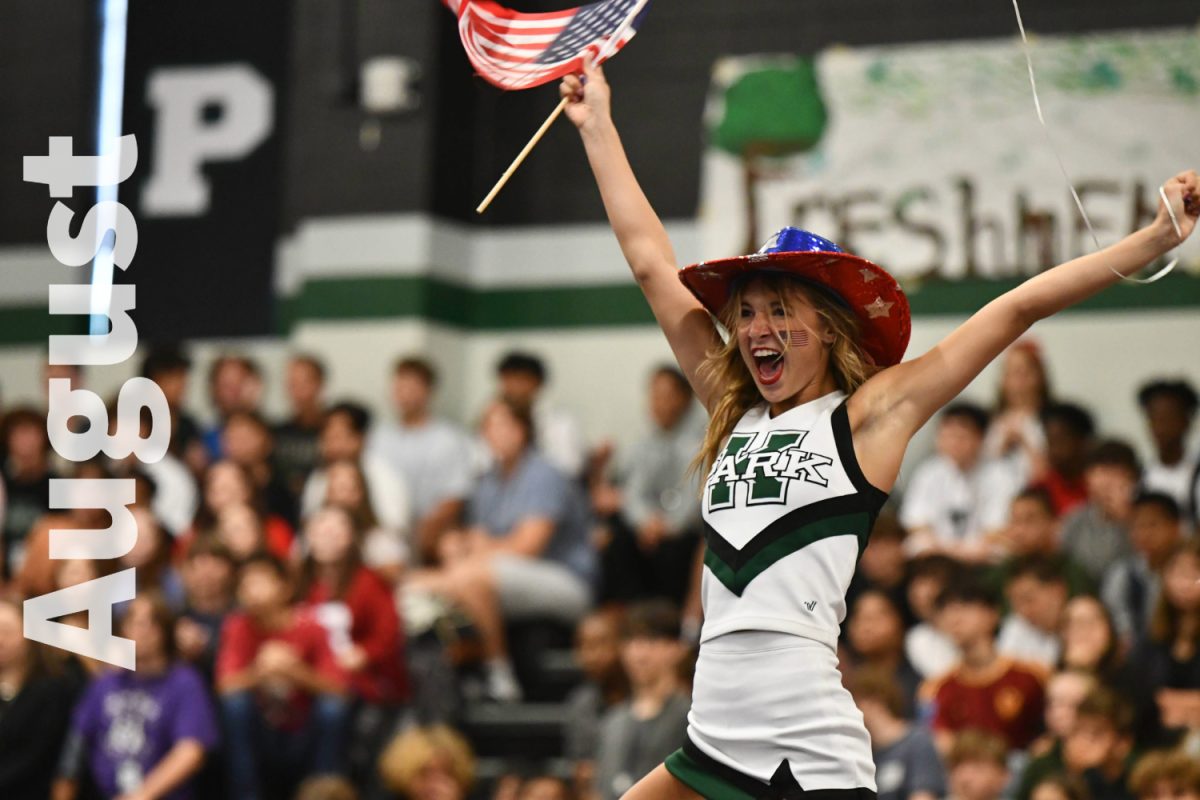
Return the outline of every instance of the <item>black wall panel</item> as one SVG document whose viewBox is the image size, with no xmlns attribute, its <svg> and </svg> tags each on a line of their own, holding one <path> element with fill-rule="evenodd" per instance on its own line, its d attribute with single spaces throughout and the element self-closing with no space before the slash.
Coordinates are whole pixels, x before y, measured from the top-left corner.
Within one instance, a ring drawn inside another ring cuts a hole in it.
<svg viewBox="0 0 1200 800">
<path fill-rule="evenodd" d="M 287 94 L 290 3 L 273 0 L 248 5 L 240 0 L 208 0 L 201 4 L 173 4 L 152 0 L 130 1 L 123 130 L 137 136 L 139 159 L 134 175 L 122 185 L 120 197 L 138 220 L 138 250 L 133 266 L 116 280 L 136 283 L 138 303 L 134 317 L 141 335 L 150 339 L 256 335 L 272 332 L 272 270 L 280 228 L 280 191 L 283 184 L 282 145 L 289 135 L 284 111 Z M 161 178 L 174 173 L 161 162 L 184 164 L 205 190 L 192 205 L 178 187 L 186 181 Z M 205 142 L 234 127 L 244 130 L 222 148 Z M 188 80 L 206 88 L 187 90 Z M 150 187 L 165 188 L 167 197 Z"/>
<path fill-rule="evenodd" d="M 421 210 L 428 208 L 433 163 L 430 155 L 438 103 L 435 23 L 443 16 L 454 19 L 437 0 L 295 0 L 287 117 L 286 174 L 284 182 L 283 215 L 286 226 L 309 216 Z M 416 87 L 421 103 L 415 110 L 376 119 L 362 110 L 358 100 L 358 64 L 378 55 L 403 57 L 416 63 L 422 72 Z"/>
<path fill-rule="evenodd" d="M 44 185 L 22 182 L 22 156 L 46 155 L 48 136 L 74 136 L 74 153 L 93 154 L 96 37 L 93 2 L 46 2 L 42 0 L 5 0 L 0 3 L 0 30 L 4 39 L 0 51 L 0 244 L 37 244 L 45 242 L 47 216 L 53 204 Z M 92 190 L 80 188 L 71 206 L 85 209 L 84 201 L 93 198 Z"/>
</svg>

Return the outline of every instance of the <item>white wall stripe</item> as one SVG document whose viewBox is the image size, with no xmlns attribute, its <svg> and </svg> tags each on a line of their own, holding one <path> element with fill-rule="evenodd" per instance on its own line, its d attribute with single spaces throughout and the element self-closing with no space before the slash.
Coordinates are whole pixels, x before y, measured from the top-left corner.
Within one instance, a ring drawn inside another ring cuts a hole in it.
<svg viewBox="0 0 1200 800">
<path fill-rule="evenodd" d="M 0 253 L 0 306 L 15 306 L 48 305 L 48 285 L 53 284 L 74 284 L 88 281 L 89 271 L 87 267 L 65 267 L 51 255 L 45 243 L 38 245 L 2 247 Z"/>
<path fill-rule="evenodd" d="M 472 288 L 543 287 L 615 284 L 630 281 L 626 265 L 609 227 L 602 223 L 491 229 L 483 229 L 437 219 L 423 213 L 311 218 L 277 243 L 274 285 L 281 295 L 295 294 L 308 279 L 429 275 Z M 43 245 L 0 247 L 0 308 L 46 304 L 49 283 L 77 283 L 87 278 L 80 270 L 60 265 Z M 681 266 L 699 259 L 699 230 L 694 221 L 683 220 L 666 223 Z"/>
<path fill-rule="evenodd" d="M 310 219 L 279 244 L 275 286 L 283 294 L 293 294 L 307 279 L 376 276 L 433 275 L 471 288 L 590 285 L 628 282 L 628 270 L 612 233 L 605 223 L 492 229 L 481 229 L 441 220 L 422 214 L 402 214 Z M 693 221 L 675 221 L 667 224 L 681 266 L 699 259 L 699 232 Z"/>
</svg>

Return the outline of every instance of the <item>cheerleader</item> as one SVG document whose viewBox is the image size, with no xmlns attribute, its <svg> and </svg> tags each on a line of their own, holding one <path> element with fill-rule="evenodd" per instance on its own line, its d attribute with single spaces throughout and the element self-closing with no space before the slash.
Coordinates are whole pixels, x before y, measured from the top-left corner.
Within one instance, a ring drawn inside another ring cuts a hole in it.
<svg viewBox="0 0 1200 800">
<path fill-rule="evenodd" d="M 670 240 L 632 173 L 609 112 L 609 89 L 600 68 L 562 81 L 567 114 L 578 129 L 618 242 L 679 364 L 711 418 L 698 460 L 707 475 L 701 498 L 706 544 L 702 590 L 705 614 L 686 743 L 625 794 L 627 800 L 792 798 L 874 798 L 875 780 L 869 739 L 861 715 L 840 680 L 835 649 L 849 583 L 874 521 L 896 478 L 907 444 L 917 430 L 1035 322 L 1079 302 L 1140 269 L 1176 246 L 1191 233 L 1200 210 L 1200 181 L 1194 171 L 1182 172 L 1164 185 L 1170 208 L 1161 204 L 1154 222 L 1110 247 L 1046 271 L 991 302 L 923 356 L 901 363 L 910 335 L 909 305 L 898 284 L 885 270 L 812 233 L 784 228 L 756 254 L 701 263 L 678 271 Z M 728 334 L 722 338 L 712 316 Z"/>
</svg>

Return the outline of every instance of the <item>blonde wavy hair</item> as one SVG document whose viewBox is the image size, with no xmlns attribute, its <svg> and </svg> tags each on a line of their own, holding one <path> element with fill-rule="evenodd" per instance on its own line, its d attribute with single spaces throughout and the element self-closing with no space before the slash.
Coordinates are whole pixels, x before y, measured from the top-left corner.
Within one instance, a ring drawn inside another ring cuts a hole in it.
<svg viewBox="0 0 1200 800">
<path fill-rule="evenodd" d="M 829 366 L 837 387 L 849 396 L 877 371 L 860 344 L 860 324 L 853 312 L 823 292 L 785 273 L 761 272 L 737 286 L 717 318 L 730 334 L 724 343 L 711 349 L 699 369 L 700 379 L 724 390 L 710 411 L 710 419 L 703 444 L 692 465 L 692 470 L 702 475 L 708 472 L 737 423 L 748 410 L 764 401 L 740 351 L 737 333 L 743 295 L 750 284 L 759 283 L 776 292 L 790 323 L 791 311 L 790 302 L 798 296 L 808 302 L 833 333 L 834 338 L 829 347 Z M 781 333 L 779 337 L 784 350 L 791 345 Z"/>
<path fill-rule="evenodd" d="M 435 760 L 442 760 L 455 782 L 465 795 L 474 785 L 476 774 L 476 762 L 471 747 L 461 734 L 446 725 L 435 725 L 427 727 L 414 727 L 396 736 L 385 748 L 378 761 L 379 772 L 385 786 L 403 797 L 408 797 L 421 770 Z"/>
</svg>

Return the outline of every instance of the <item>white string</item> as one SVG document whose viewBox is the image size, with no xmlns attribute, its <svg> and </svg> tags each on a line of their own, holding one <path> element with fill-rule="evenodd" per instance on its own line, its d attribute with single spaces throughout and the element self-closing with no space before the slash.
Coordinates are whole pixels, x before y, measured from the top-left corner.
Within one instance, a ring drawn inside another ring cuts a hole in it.
<svg viewBox="0 0 1200 800">
<path fill-rule="evenodd" d="M 1049 127 L 1045 120 L 1037 89 L 1035 73 L 1028 39 L 1017 0 L 1012 1 L 1022 42 L 1024 55 L 1026 60 L 1036 113 L 1048 143 L 1071 193 L 1072 197 L 1097 251 L 1102 249 L 1098 237 L 1051 135 Z M 1171 272 L 1178 262 L 1177 257 L 1149 278 L 1139 279 L 1126 276 L 1106 264 L 1111 271 L 1123 280 L 1135 283 L 1146 284 L 1153 283 Z M 1183 236 L 1176 216 L 1166 195 L 1164 188 L 1160 185 L 1159 194 L 1167 210 L 1177 235 L 1182 242 Z"/>
</svg>

